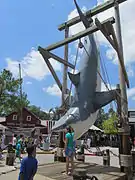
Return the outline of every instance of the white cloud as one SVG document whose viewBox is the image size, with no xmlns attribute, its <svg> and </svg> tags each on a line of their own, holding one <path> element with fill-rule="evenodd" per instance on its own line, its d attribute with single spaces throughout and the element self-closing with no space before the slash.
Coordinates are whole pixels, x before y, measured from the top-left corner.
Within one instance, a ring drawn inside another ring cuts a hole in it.
<svg viewBox="0 0 135 180">
<path fill-rule="evenodd" d="M 99 5 L 103 3 L 105 1 L 103 0 L 97 0 L 97 5 Z"/>
<path fill-rule="evenodd" d="M 27 85 L 31 85 L 33 83 L 29 81 L 26 82 Z"/>
<path fill-rule="evenodd" d="M 78 69 L 74 70 L 72 69 L 70 72 L 70 73 L 75 74 L 76 74 L 80 71 L 76 70 Z"/>
<path fill-rule="evenodd" d="M 103 82 L 101 83 L 101 91 L 108 91 L 108 88 L 109 88 L 109 90 L 113 90 L 113 89 L 116 89 L 116 86 L 113 85 L 107 84 L 107 87 L 105 85 Z M 108 87 L 108 88 L 107 87 Z"/>
<path fill-rule="evenodd" d="M 127 94 L 128 98 L 131 98 L 135 96 L 135 87 L 131 88 L 127 90 Z"/>
<path fill-rule="evenodd" d="M 134 71 L 131 66 L 128 66 L 127 68 L 127 72 L 129 77 L 133 77 L 134 75 Z"/>
<path fill-rule="evenodd" d="M 135 20 L 134 16 L 135 6 L 135 2 L 134 0 L 130 0 L 120 4 L 120 5 L 121 25 L 124 49 L 125 63 L 127 65 L 132 63 L 135 62 L 135 53 L 134 49 L 135 45 L 135 42 L 133 37 L 135 37 L 135 30 L 134 32 L 135 26 Z M 116 63 L 116 56 L 113 49 L 111 48 L 108 42 L 103 36 L 101 33 L 98 33 L 98 39 L 101 44 L 105 44 L 104 45 L 109 47 L 109 49 L 107 51 L 107 57 L 111 59 Z M 102 21 L 112 16 L 114 16 L 114 9 L 112 8 L 108 10 L 103 12 L 98 15 L 98 18 Z M 104 2 L 108 0 L 105 0 L 101 2 Z M 100 1 L 102 0 L 98 0 Z"/>
<path fill-rule="evenodd" d="M 43 88 L 43 92 L 44 91 L 53 96 L 57 96 L 61 97 L 61 92 L 58 86 L 56 85 L 58 84 L 53 84 L 53 85 L 46 88 Z"/>
<path fill-rule="evenodd" d="M 135 62 L 135 53 L 134 49 L 135 45 L 135 42 L 133 37 L 135 37 L 135 30 L 134 32 L 135 26 L 135 20 L 134 16 L 135 6 L 135 0 L 130 0 L 120 4 L 120 5 L 121 25 L 123 41 L 124 53 L 125 64 L 128 65 L 134 62 Z M 110 59 L 116 64 L 117 62 L 117 57 L 116 52 L 112 48 L 110 44 L 102 34 L 101 32 L 98 32 L 97 35 L 98 42 L 108 48 L 106 52 L 106 56 Z M 110 17 L 114 16 L 114 8 L 111 8 L 96 16 L 98 17 L 100 21 L 102 21 Z M 78 23 L 70 28 L 70 34 L 73 35 L 85 29 L 82 23 Z M 68 19 L 68 20 L 77 16 L 78 16 L 78 13 L 76 9 L 69 14 Z M 97 3 L 98 5 L 107 1 L 108 0 L 98 0 Z M 83 7 L 83 10 L 86 11 L 86 7 Z M 131 74 L 130 72 L 129 74 Z M 115 28 L 115 25 L 114 26 Z"/>
<path fill-rule="evenodd" d="M 44 79 L 46 76 L 51 74 L 45 62 L 40 53 L 33 48 L 31 50 L 20 62 L 22 69 L 22 77 L 27 76 L 31 77 L 35 79 L 40 80 Z M 12 72 L 14 76 L 18 76 L 19 72 L 18 65 L 19 62 L 15 60 L 10 59 L 12 58 L 8 58 L 6 59 L 7 63 L 7 69 L 11 71 Z M 51 58 L 49 59 L 51 63 L 54 68 L 55 71 L 61 71 L 61 64 Z"/>
<path fill-rule="evenodd" d="M 135 96 L 131 98 L 133 99 L 131 100 L 135 100 Z"/>
</svg>

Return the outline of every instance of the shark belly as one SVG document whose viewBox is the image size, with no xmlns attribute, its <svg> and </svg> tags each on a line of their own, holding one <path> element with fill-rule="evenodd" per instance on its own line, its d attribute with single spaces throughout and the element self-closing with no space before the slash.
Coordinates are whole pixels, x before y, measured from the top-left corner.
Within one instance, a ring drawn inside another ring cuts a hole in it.
<svg viewBox="0 0 135 180">
<path fill-rule="evenodd" d="M 71 125 L 73 128 L 75 132 L 75 139 L 77 139 L 84 133 L 93 125 L 97 118 L 98 112 L 98 111 L 95 112 L 90 114 L 90 116 L 87 116 L 86 119 L 81 119 L 80 116 L 79 109 L 80 108 L 77 107 L 69 109 L 69 111 L 62 117 L 58 120 L 52 128 L 52 131 L 56 131 L 63 130 L 67 127 L 65 126 Z"/>
</svg>

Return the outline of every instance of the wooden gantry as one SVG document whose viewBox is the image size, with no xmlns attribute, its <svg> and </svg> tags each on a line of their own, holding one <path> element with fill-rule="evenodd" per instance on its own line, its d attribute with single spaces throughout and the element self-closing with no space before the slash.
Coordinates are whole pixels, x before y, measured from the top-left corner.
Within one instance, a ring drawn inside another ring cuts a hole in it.
<svg viewBox="0 0 135 180">
<path fill-rule="evenodd" d="M 38 49 L 45 61 L 61 91 L 62 91 L 62 99 L 64 99 L 63 96 L 66 92 L 67 86 L 67 68 L 69 67 L 73 69 L 76 67 L 72 64 L 68 62 L 68 44 L 79 39 L 84 37 L 88 35 L 96 32 L 100 30 L 116 51 L 118 56 L 119 60 L 123 73 L 127 87 L 129 87 L 129 82 L 127 74 L 125 68 L 122 55 L 118 44 L 114 29 L 112 25 L 113 24 L 115 23 L 115 19 L 112 17 L 102 22 L 100 22 L 96 17 L 95 21 L 95 25 L 92 26 L 81 32 L 77 33 L 77 34 L 70 37 L 68 37 L 69 35 L 69 27 L 79 22 L 80 22 L 80 17 L 78 16 L 66 22 L 61 24 L 58 28 L 61 32 L 61 30 L 65 30 L 65 39 L 56 43 L 53 44 L 45 48 L 43 48 L 39 46 Z M 116 0 L 110 0 L 103 4 L 96 7 L 91 10 L 87 11 L 84 15 L 88 18 L 104 11 L 114 6 L 116 2 Z M 64 70 L 63 75 L 64 73 L 63 79 L 63 83 L 61 83 L 52 66 L 49 60 L 51 57 L 64 65 Z M 65 46 L 65 48 L 64 59 L 50 52 L 51 51 L 57 48 L 62 47 L 60 46 Z M 117 3 L 122 3 L 126 1 L 127 0 L 117 0 Z"/>
</svg>

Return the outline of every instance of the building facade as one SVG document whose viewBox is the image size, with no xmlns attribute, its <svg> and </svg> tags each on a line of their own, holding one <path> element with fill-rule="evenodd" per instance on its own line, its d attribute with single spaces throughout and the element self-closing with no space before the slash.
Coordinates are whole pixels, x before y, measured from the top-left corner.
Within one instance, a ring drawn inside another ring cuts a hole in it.
<svg viewBox="0 0 135 180">
<path fill-rule="evenodd" d="M 47 127 L 41 124 L 41 120 L 34 114 L 27 109 L 28 108 L 23 108 L 22 113 L 23 124 L 23 128 L 26 129 L 39 128 L 40 130 L 43 134 L 47 134 Z M 7 116 L 6 115 L 5 121 L 1 122 L 0 123 L 1 124 L 8 128 L 13 129 L 18 129 L 20 127 L 19 116 L 17 112 L 12 112 L 12 113 Z"/>
</svg>

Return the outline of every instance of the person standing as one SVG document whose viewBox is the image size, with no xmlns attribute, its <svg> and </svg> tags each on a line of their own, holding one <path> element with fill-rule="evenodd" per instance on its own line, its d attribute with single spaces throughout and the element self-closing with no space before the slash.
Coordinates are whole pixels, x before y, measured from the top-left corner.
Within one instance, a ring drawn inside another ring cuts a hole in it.
<svg viewBox="0 0 135 180">
<path fill-rule="evenodd" d="M 87 148 L 90 149 L 91 144 L 91 140 L 90 136 L 87 140 Z"/>
<path fill-rule="evenodd" d="M 66 174 L 69 175 L 72 173 L 73 173 L 74 167 L 74 134 L 73 130 L 70 126 L 66 128 L 66 132 L 67 130 L 65 137 L 65 148 L 66 162 Z M 69 163 L 71 163 L 71 173 L 69 170 Z"/>
<path fill-rule="evenodd" d="M 16 157 L 18 157 L 21 163 L 22 158 L 21 155 L 21 140 L 19 139 L 16 146 Z"/>
<path fill-rule="evenodd" d="M 34 146 L 32 145 L 28 145 L 30 146 L 27 146 L 26 150 L 28 154 L 28 156 L 22 160 L 21 164 L 20 171 L 19 175 L 18 180 L 33 180 L 34 177 L 37 171 L 38 162 L 36 158 L 34 156 L 33 158 Z"/>
<path fill-rule="evenodd" d="M 13 138 L 12 143 L 13 148 L 16 149 L 17 141 L 17 134 L 14 134 Z"/>
</svg>

